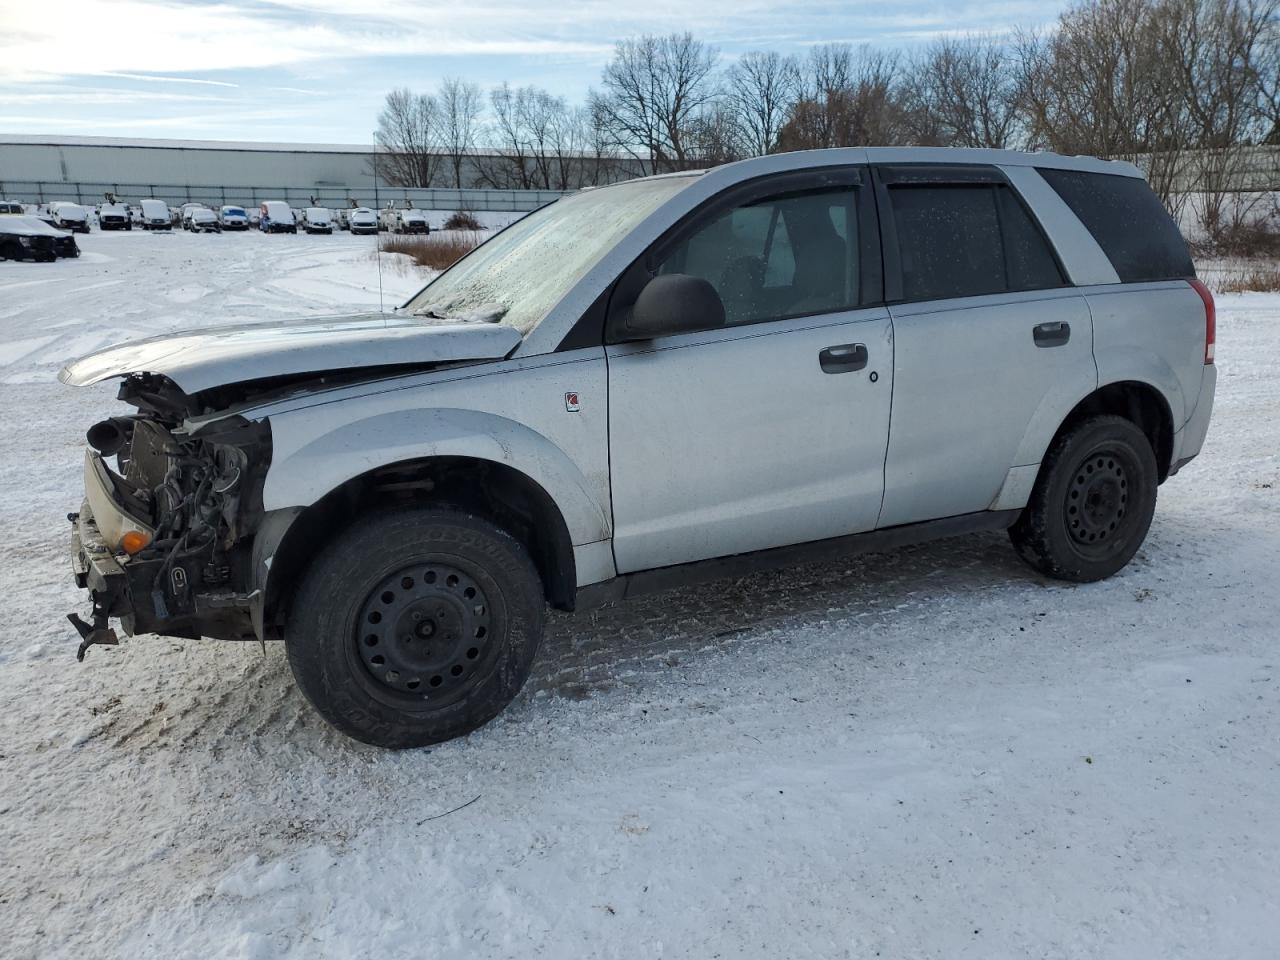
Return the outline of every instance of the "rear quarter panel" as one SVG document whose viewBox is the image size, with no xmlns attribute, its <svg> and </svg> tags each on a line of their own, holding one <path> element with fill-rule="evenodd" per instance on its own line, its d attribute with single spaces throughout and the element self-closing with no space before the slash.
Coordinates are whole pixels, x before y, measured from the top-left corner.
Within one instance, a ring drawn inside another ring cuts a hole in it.
<svg viewBox="0 0 1280 960">
<path fill-rule="evenodd" d="M 1130 380 L 1151 384 L 1163 394 L 1169 406 L 1175 432 L 1180 430 L 1192 415 L 1200 396 L 1204 367 L 1205 318 L 1203 304 L 1196 292 L 1184 281 L 1165 281 L 1086 288 L 1083 292 L 1093 316 L 1094 353 L 1101 385 Z"/>
</svg>

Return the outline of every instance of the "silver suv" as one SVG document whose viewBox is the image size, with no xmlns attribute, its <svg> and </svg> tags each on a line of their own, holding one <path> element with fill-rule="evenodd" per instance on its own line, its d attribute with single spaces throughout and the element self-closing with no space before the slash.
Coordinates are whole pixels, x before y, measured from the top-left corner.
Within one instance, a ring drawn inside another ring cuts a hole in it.
<svg viewBox="0 0 1280 960">
<path fill-rule="evenodd" d="M 393 748 L 427 744 L 467 733 L 494 717 L 522 688 L 538 647 L 548 606 L 568 611 L 710 576 L 982 530 L 1007 529 L 1016 551 L 1040 574 L 1080 583 L 1111 576 L 1135 555 L 1152 520 L 1158 486 L 1201 450 L 1214 398 L 1214 308 L 1174 224 L 1133 166 L 1093 159 L 992 151 L 875 148 L 793 153 L 582 191 L 524 217 L 443 273 L 392 314 L 220 328 L 118 346 L 70 364 L 60 379 L 77 385 L 123 376 L 120 398 L 138 409 L 89 429 L 83 508 L 72 516 L 75 574 L 94 604 L 89 622 L 73 614 L 83 644 L 118 642 L 109 620 L 119 617 L 125 632 L 283 641 L 299 687 L 327 720 L 352 737 Z"/>
</svg>

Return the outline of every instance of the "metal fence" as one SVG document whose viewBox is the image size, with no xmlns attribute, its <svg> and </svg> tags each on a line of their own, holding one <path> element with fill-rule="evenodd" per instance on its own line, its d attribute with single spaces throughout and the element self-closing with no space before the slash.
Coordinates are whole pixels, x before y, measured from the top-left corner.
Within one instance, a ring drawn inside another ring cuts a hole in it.
<svg viewBox="0 0 1280 960">
<path fill-rule="evenodd" d="M 392 202 L 399 207 L 408 199 L 417 208 L 427 210 L 517 212 L 532 211 L 562 196 L 564 191 L 548 190 L 449 189 L 436 188 L 414 189 L 384 187 L 357 189 L 341 186 L 255 186 L 185 185 L 0 180 L 0 198 L 27 203 L 68 201 L 89 205 L 98 204 L 109 191 L 122 202 L 133 202 L 145 198 L 154 198 L 176 205 L 189 202 L 199 202 L 210 206 L 235 205 L 254 207 L 266 200 L 282 200 L 296 207 L 314 205 L 331 208 L 348 207 L 354 200 L 359 206 L 380 207 Z"/>
</svg>

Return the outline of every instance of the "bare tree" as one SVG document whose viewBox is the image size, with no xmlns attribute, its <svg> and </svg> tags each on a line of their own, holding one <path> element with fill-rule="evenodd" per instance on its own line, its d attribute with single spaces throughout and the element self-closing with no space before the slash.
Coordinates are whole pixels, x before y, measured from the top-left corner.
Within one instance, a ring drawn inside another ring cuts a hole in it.
<svg viewBox="0 0 1280 960">
<path fill-rule="evenodd" d="M 967 147 L 1008 148 L 1019 139 L 1019 109 L 1017 80 L 1010 51 L 1001 41 L 991 36 L 972 35 L 962 38 L 943 38 L 930 45 L 912 66 L 906 92 L 909 108 L 907 121 L 917 142 Z"/>
<path fill-rule="evenodd" d="M 799 70 L 794 58 L 783 56 L 773 51 L 753 51 L 745 54 L 728 69 L 726 77 L 726 98 L 735 114 L 742 148 L 748 155 L 764 155 L 776 149 L 779 132 L 786 119 L 788 110 L 796 97 L 799 83 Z"/>
<path fill-rule="evenodd" d="M 502 189 L 533 189 L 529 160 L 530 147 L 523 122 L 524 112 L 521 102 L 526 95 L 526 88 L 513 88 L 506 81 L 489 91 L 492 117 L 490 147 L 495 154 L 481 158 L 478 172 L 482 182 L 489 186 Z"/>
<path fill-rule="evenodd" d="M 1177 176 L 1189 134 L 1177 66 L 1171 62 L 1161 38 L 1160 10 L 1164 0 L 1091 0 L 1061 13 L 1055 30 L 1047 34 L 1022 33 L 1018 42 L 1020 96 L 1026 108 L 1030 144 L 1069 154 L 1082 153 L 1129 160 L 1143 164 L 1153 189 L 1168 204 L 1175 205 L 1181 195 L 1176 192 Z"/>
<path fill-rule="evenodd" d="M 705 107 L 690 123 L 688 135 L 689 155 L 695 166 L 713 166 L 740 159 L 752 153 L 743 140 L 740 118 L 729 103 L 723 100 L 717 100 Z"/>
<path fill-rule="evenodd" d="M 563 190 L 580 188 L 590 183 L 587 166 L 590 161 L 588 154 L 590 139 L 587 123 L 590 114 L 582 108 L 570 108 L 564 98 L 555 98 L 556 108 L 551 118 L 548 130 L 549 161 L 547 167 L 547 188 Z"/>
<path fill-rule="evenodd" d="M 592 90 L 588 90 L 587 105 L 577 111 L 585 145 L 585 153 L 590 162 L 584 169 L 581 182 L 583 186 L 607 183 L 622 176 L 623 165 L 616 149 L 616 137 L 612 128 L 609 112 L 603 109 L 603 96 Z M 640 164 L 639 172 L 644 173 L 644 165 Z"/>
<path fill-rule="evenodd" d="M 1239 188 L 1247 179 L 1254 152 L 1252 145 L 1263 141 L 1270 125 L 1265 102 L 1261 95 L 1267 84 L 1258 71 L 1268 69 L 1266 44 L 1280 6 L 1277 0 L 1169 0 L 1161 7 L 1161 36 L 1167 60 L 1178 67 L 1178 86 L 1184 100 L 1192 148 L 1185 166 L 1196 187 L 1190 202 L 1198 224 L 1211 242 L 1233 235 L 1255 218 L 1262 195 L 1243 193 Z"/>
<path fill-rule="evenodd" d="M 590 138 L 586 125 L 588 114 L 583 109 L 571 109 L 566 100 L 535 86 L 516 88 L 504 83 L 490 91 L 492 119 L 490 145 L 494 155 L 478 156 L 480 181 L 490 186 L 501 188 L 569 190 L 590 182 L 585 154 Z"/>
<path fill-rule="evenodd" d="M 439 130 L 442 147 L 449 161 L 452 174 L 452 186 L 459 188 L 465 186 L 463 172 L 467 157 L 474 147 L 482 106 L 479 85 L 456 78 L 445 78 L 441 84 L 438 96 L 439 112 Z"/>
<path fill-rule="evenodd" d="M 1259 41 L 1257 53 L 1257 88 L 1256 95 L 1266 131 L 1261 138 L 1263 143 L 1280 148 L 1280 15 L 1273 15 L 1263 31 Z M 1275 185 L 1280 189 L 1280 176 L 1275 181 Z"/>
<path fill-rule="evenodd" d="M 716 49 L 686 33 L 658 37 L 651 35 L 620 41 L 602 76 L 603 91 L 592 99 L 592 108 L 599 125 L 610 131 L 615 144 L 657 172 L 687 169 L 694 160 L 689 139 L 693 121 L 716 95 L 711 79 L 718 57 Z"/>
<path fill-rule="evenodd" d="M 784 150 L 812 149 L 856 145 L 890 144 L 903 142 L 910 135 L 903 94 L 899 80 L 899 59 L 896 53 L 863 46 L 855 53 L 846 43 L 813 47 L 802 69 L 800 98 L 790 108 L 787 121 L 779 132 L 778 148 Z"/>
<path fill-rule="evenodd" d="M 428 95 L 415 94 L 404 87 L 387 93 L 384 106 L 378 117 L 375 141 L 374 173 L 386 184 L 403 187 L 428 187 L 432 185 L 440 158 L 436 147 L 438 107 L 434 98 Z"/>
</svg>

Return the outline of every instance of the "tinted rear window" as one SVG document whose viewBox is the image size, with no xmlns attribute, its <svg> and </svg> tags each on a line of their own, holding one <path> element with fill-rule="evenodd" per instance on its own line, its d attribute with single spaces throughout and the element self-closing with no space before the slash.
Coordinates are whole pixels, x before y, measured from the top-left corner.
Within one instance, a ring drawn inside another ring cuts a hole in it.
<svg viewBox="0 0 1280 960">
<path fill-rule="evenodd" d="M 1009 188 L 1001 184 L 977 183 L 970 185 L 895 185 L 888 188 L 898 237 L 904 299 L 908 301 L 951 298 L 1057 287 L 1063 284 L 1062 275 L 1043 235 Z"/>
<path fill-rule="evenodd" d="M 1085 225 L 1111 262 L 1122 282 L 1134 282 L 1195 277 L 1194 267 L 1185 243 L 1176 225 L 1158 198 L 1143 180 L 1124 176 L 1055 169 L 1037 169 L 1042 176 Z"/>
</svg>

